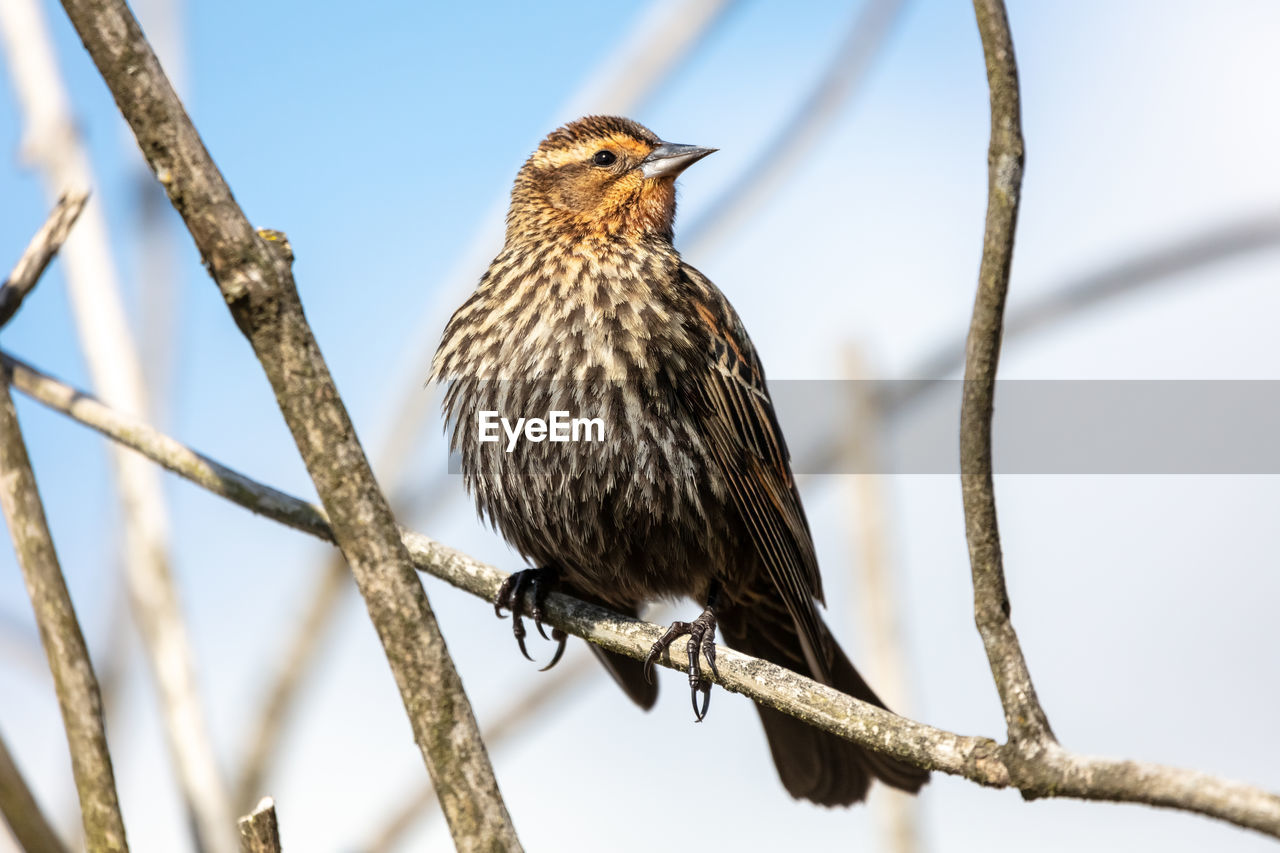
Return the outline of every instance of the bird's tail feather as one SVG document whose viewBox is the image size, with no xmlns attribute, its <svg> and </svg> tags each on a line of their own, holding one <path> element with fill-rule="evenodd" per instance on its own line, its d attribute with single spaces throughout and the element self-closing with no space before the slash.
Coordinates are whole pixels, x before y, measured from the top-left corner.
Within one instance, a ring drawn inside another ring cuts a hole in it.
<svg viewBox="0 0 1280 853">
<path fill-rule="evenodd" d="M 784 786 L 792 796 L 828 806 L 845 805 L 864 800 L 872 776 L 891 786 L 914 794 L 929 778 L 928 772 L 859 746 L 772 709 L 757 705 L 775 764 Z M 794 623 L 783 608 L 757 604 L 750 607 L 725 608 L 718 623 L 725 641 L 735 649 L 816 678 L 809 670 Z M 829 645 L 833 653 L 829 686 L 884 709 L 885 705 L 860 676 L 820 619 L 823 645 Z"/>
</svg>

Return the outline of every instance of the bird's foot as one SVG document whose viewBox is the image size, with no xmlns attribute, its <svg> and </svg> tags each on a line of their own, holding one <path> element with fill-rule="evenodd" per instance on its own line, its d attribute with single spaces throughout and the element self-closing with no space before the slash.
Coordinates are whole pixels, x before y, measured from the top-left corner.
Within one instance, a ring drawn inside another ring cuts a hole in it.
<svg viewBox="0 0 1280 853">
<path fill-rule="evenodd" d="M 693 709 L 698 723 L 704 719 L 709 706 L 711 683 L 702 677 L 701 657 L 705 656 L 711 671 L 717 678 L 715 637 L 717 621 L 712 607 L 708 606 L 699 617 L 692 622 L 673 622 L 665 634 L 653 644 L 644 664 L 645 678 L 651 682 L 654 662 L 679 638 L 687 635 L 689 639 L 687 649 L 690 664 L 689 679 Z M 703 699 L 699 710 L 698 697 L 701 692 Z"/>
<path fill-rule="evenodd" d="M 554 640 L 559 644 L 550 662 L 540 670 L 548 670 L 559 662 L 566 648 L 567 635 L 558 628 L 552 628 L 550 637 L 544 630 L 543 621 L 544 613 L 543 608 L 548 593 L 559 584 L 559 576 L 557 570 L 551 566 L 524 570 L 513 573 L 501 585 L 494 602 L 495 612 L 501 619 L 503 607 L 513 614 L 513 632 L 521 652 L 528 660 L 532 661 L 525 644 L 527 632 L 522 619 L 522 611 L 526 611 L 533 619 L 539 635 L 548 640 Z"/>
</svg>

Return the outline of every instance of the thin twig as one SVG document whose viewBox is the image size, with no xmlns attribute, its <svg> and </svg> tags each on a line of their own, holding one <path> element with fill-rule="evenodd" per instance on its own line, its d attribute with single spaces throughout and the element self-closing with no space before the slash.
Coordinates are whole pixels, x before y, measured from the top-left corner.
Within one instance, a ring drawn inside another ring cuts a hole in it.
<svg viewBox="0 0 1280 853">
<path fill-rule="evenodd" d="M 112 445 L 113 470 L 121 504 L 124 575 L 132 608 L 157 693 L 169 756 L 189 813 L 197 846 L 208 853 L 234 853 L 237 844 L 233 824 L 235 818 L 201 704 L 192 649 L 172 572 L 168 511 L 155 468 Z M 88 201 L 80 223 L 62 251 L 69 296 L 84 357 L 97 392 L 114 407 L 143 416 L 150 412 L 138 349 L 126 316 L 100 193 Z M 48 196 L 55 197 L 67 187 L 96 187 L 90 161 L 71 110 L 68 94 L 59 72 L 41 4 L 35 0 L 5 0 L 0 5 L 0 27 L 24 119 L 24 151 L 38 167 Z"/>
<path fill-rule="evenodd" d="M 718 684 L 832 733 L 919 766 L 961 776 L 990 787 L 1016 786 L 1028 796 L 1052 796 L 1140 803 L 1200 813 L 1280 838 L 1280 796 L 1245 784 L 1193 771 L 1151 764 L 1073 755 L 1054 745 L 1041 756 L 1047 774 L 1035 775 L 1023 763 L 1005 764 L 1006 751 L 989 738 L 958 735 L 898 717 L 770 663 L 722 648 L 717 651 Z M 617 614 L 554 592 L 547 600 L 546 623 L 640 661 L 666 628 Z M 400 531 L 416 568 L 490 602 L 507 575 L 422 534 Z M 82 421 L 201 486 L 209 482 L 208 460 L 188 450 L 180 455 L 162 450 L 178 444 L 138 420 L 97 407 L 95 421 Z M 332 542 L 332 536 L 323 510 L 217 466 L 235 486 L 214 492 L 260 514 Z M 11 373 L 13 386 L 54 409 L 81 421 L 85 395 L 0 353 L 0 360 Z M 682 644 L 676 644 L 661 665 L 687 671 L 687 657 Z M 50 401 L 78 400 L 76 407 L 62 407 Z"/>
<path fill-rule="evenodd" d="M 240 848 L 242 853 L 280 853 L 281 846 L 274 802 L 271 797 L 264 797 L 258 803 L 252 812 L 238 820 L 238 827 L 241 841 Z"/>
<path fill-rule="evenodd" d="M 332 535 L 323 512 L 284 493 L 262 485 L 207 457 L 194 452 L 179 442 L 153 429 L 140 419 L 125 415 L 109 407 L 87 392 L 78 390 L 43 373 L 6 353 L 0 353 L 0 362 L 14 387 L 52 409 L 67 415 L 123 445 L 215 494 L 288 526 L 332 542 Z"/>
<path fill-rule="evenodd" d="M 1005 9 L 1002 0 L 974 0 L 986 63 L 991 105 L 991 136 L 989 154 L 989 197 L 979 281 L 967 345 L 960 433 L 961 475 L 966 531 L 974 586 L 975 616 L 1004 710 L 1011 745 L 1029 760 L 1054 737 L 1036 695 L 1027 666 L 1009 617 L 1010 605 L 1006 589 L 997 523 L 992 472 L 991 427 L 1004 306 L 1008 289 L 1024 159 L 1016 62 Z"/>
<path fill-rule="evenodd" d="M 34 236 L 0 291 L 0 327 L 4 326 L 14 315 L 65 241 L 88 200 L 88 190 L 76 190 L 61 196 L 46 222 Z"/>
<path fill-rule="evenodd" d="M 79 797 L 87 847 L 90 853 L 128 850 L 102 718 L 101 699 L 84 639 L 60 568 L 7 382 L 0 381 L 0 499 L 40 631 L 53 678 L 70 750 L 73 773 Z"/>
<path fill-rule="evenodd" d="M 4 738 L 0 736 L 0 811 L 24 853 L 68 853 L 67 848 L 54 831 L 39 806 L 7 747 Z"/>
<path fill-rule="evenodd" d="M 420 750 L 436 785 L 459 850 L 521 849 L 463 688 L 385 498 L 377 484 L 303 311 L 291 271 L 292 254 L 281 235 L 255 232 L 209 154 L 131 13 L 121 0 L 64 0 L 64 7 L 135 136 L 144 156 L 184 221 L 233 316 L 260 361 L 365 601 L 399 688 Z"/>
</svg>

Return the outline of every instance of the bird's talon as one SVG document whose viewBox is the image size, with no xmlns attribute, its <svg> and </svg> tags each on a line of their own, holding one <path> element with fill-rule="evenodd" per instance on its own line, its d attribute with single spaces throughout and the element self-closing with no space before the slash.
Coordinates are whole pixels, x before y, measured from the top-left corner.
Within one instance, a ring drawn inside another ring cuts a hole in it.
<svg viewBox="0 0 1280 853">
<path fill-rule="evenodd" d="M 557 641 L 558 645 L 556 650 L 550 662 L 538 671 L 547 671 L 556 665 L 560 660 L 565 650 L 567 641 L 567 634 L 560 630 L 553 628 L 550 639 Z"/>
<path fill-rule="evenodd" d="M 711 690 L 711 682 L 704 682 L 698 687 L 693 689 L 691 693 L 691 697 L 693 708 L 697 722 L 702 722 L 706 715 L 709 706 Z M 703 703 L 699 711 L 697 698 L 700 691 L 703 695 Z"/>
<path fill-rule="evenodd" d="M 551 639 L 544 630 L 543 621 L 543 611 L 536 599 L 537 589 L 535 585 L 535 602 L 532 614 L 536 629 L 541 637 L 545 640 L 550 641 Z"/>
<path fill-rule="evenodd" d="M 705 657 L 713 674 L 718 681 L 720 678 L 716 663 L 716 645 L 714 641 L 714 630 L 711 630 L 704 639 L 702 646 L 702 653 Z"/>
<path fill-rule="evenodd" d="M 535 661 L 527 650 L 525 639 L 528 633 L 523 621 L 522 612 L 527 612 L 533 619 L 538 634 L 548 641 L 556 640 L 559 644 L 551 662 L 544 669 L 548 669 L 558 662 L 563 653 L 568 637 L 554 628 L 549 638 L 543 624 L 545 597 L 558 582 L 557 570 L 549 567 L 524 570 L 513 573 L 502 583 L 494 600 L 495 614 L 504 619 L 503 609 L 510 611 L 513 617 L 513 634 L 524 657 L 531 661 Z"/>
<path fill-rule="evenodd" d="M 645 661 L 644 670 L 646 679 L 652 684 L 653 663 L 680 637 L 688 635 L 689 679 L 693 709 L 698 722 L 702 722 L 709 706 L 711 682 L 703 680 L 701 660 L 704 655 L 713 674 L 719 679 L 715 658 L 715 644 L 716 618 L 710 605 L 694 622 L 674 622 L 659 640 L 654 643 Z M 704 694 L 700 711 L 698 701 L 698 693 Z"/>
</svg>

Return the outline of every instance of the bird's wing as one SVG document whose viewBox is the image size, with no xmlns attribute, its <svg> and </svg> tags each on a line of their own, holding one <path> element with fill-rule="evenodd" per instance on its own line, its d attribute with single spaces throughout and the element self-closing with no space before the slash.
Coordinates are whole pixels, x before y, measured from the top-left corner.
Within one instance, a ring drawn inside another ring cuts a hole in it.
<svg viewBox="0 0 1280 853">
<path fill-rule="evenodd" d="M 731 501 L 741 517 L 769 577 L 798 628 L 805 654 L 814 674 L 821 677 L 830 673 L 830 658 L 813 599 L 823 600 L 822 584 L 810 531 L 791 470 L 789 454 L 766 385 L 763 370 L 752 344 L 735 312 L 715 286 L 697 271 L 686 266 L 686 274 L 694 286 L 693 307 L 709 339 L 702 379 L 686 390 L 692 411 L 700 420 L 712 454 L 721 467 Z"/>
</svg>

